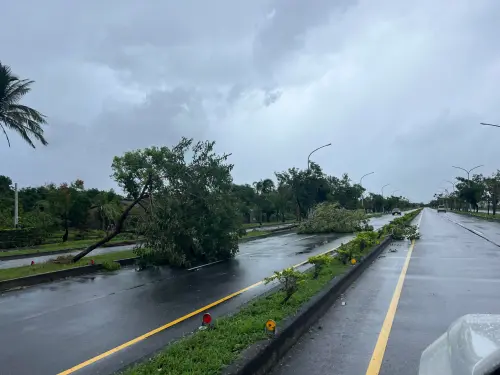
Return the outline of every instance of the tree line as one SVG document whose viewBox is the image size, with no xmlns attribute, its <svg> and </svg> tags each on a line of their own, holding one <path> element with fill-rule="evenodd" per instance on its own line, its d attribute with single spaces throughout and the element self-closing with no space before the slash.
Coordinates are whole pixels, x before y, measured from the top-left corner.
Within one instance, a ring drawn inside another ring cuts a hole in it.
<svg viewBox="0 0 500 375">
<path fill-rule="evenodd" d="M 455 177 L 455 181 L 449 181 L 450 185 L 449 189 L 445 188 L 441 192 L 434 194 L 434 199 L 428 204 L 434 208 L 439 205 L 444 205 L 453 210 L 467 210 L 471 209 L 478 212 L 481 204 L 489 212 L 491 211 L 493 215 L 496 215 L 500 193 L 500 169 L 488 176 L 481 174 L 474 174 L 471 178 Z"/>
<path fill-rule="evenodd" d="M 41 238 L 55 232 L 61 233 L 61 241 L 68 241 L 70 230 L 83 232 L 93 228 L 105 231 L 100 239 L 73 258 L 75 262 L 126 230 L 141 235 L 141 241 L 135 250 L 142 262 L 166 263 L 179 266 L 234 257 L 238 249 L 238 240 L 244 233 L 243 224 L 293 220 L 302 221 L 314 213 L 315 207 L 321 207 L 325 217 L 339 221 L 340 226 L 330 222 L 328 228 L 345 228 L 346 213 L 361 209 L 366 211 L 352 217 L 350 228 L 362 228 L 357 222 L 365 220 L 365 212 L 384 212 L 396 207 L 405 209 L 417 206 L 402 196 L 384 197 L 378 194 L 367 193 L 361 185 L 353 182 L 347 173 L 340 177 L 326 175 L 318 164 L 311 162 L 307 169 L 290 168 L 250 184 L 235 184 L 231 173 L 234 166 L 228 160 L 229 154 L 217 154 L 214 150 L 214 142 L 183 138 L 175 147 L 152 147 L 128 152 L 112 159 L 112 177 L 124 194 L 85 187 L 82 179 L 66 183 L 22 188 L 19 192 L 19 228 L 11 229 L 14 222 L 14 191 L 11 178 L 0 175 L 0 230 L 0 234 L 12 242 L 21 232 Z M 30 91 L 33 81 L 18 78 L 9 67 L 0 63 L 0 127 L 10 147 L 9 131 L 16 133 L 34 148 L 34 139 L 47 146 L 43 128 L 47 119 L 40 112 L 19 103 L 23 96 Z"/>
</svg>

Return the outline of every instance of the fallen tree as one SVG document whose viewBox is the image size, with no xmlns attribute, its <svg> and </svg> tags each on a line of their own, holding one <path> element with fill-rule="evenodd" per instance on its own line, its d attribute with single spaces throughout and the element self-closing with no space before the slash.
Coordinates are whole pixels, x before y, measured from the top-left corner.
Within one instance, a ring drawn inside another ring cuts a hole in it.
<svg viewBox="0 0 500 375">
<path fill-rule="evenodd" d="M 369 226 L 367 215 L 361 210 L 347 210 L 334 203 L 329 203 L 325 202 L 319 204 L 315 207 L 314 211 L 310 218 L 299 225 L 298 232 L 303 234 L 324 233 L 350 233 L 360 231 L 374 229 Z"/>
<path fill-rule="evenodd" d="M 182 267 L 187 267 L 199 263 L 205 263 L 233 257 L 238 249 L 238 239 L 241 233 L 242 219 L 238 211 L 237 201 L 233 192 L 232 165 L 226 163 L 228 155 L 218 155 L 213 151 L 215 142 L 199 142 L 194 145 L 192 140 L 183 139 L 173 150 L 166 165 L 164 183 L 155 193 L 150 209 L 139 229 L 143 235 L 144 239 L 135 251 L 140 258 L 142 265 L 153 264 L 166 264 Z M 194 155 L 186 162 L 188 152 Z"/>
</svg>

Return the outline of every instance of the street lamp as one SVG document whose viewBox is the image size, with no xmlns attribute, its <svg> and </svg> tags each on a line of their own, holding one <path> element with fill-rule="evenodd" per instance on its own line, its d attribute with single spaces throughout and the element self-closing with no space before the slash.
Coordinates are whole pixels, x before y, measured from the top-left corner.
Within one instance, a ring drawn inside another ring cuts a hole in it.
<svg viewBox="0 0 500 375">
<path fill-rule="evenodd" d="M 499 127 L 500 129 L 500 125 L 485 123 L 479 123 L 484 126 Z"/>
<path fill-rule="evenodd" d="M 360 185 L 362 188 L 362 182 L 363 178 L 367 176 L 376 173 L 374 172 L 370 172 L 364 175 L 360 178 Z M 361 196 L 362 202 L 362 206 L 364 210 L 364 196 L 363 191 Z"/>
<path fill-rule="evenodd" d="M 394 193 L 399 191 L 401 190 L 398 189 L 394 190 L 391 194 L 393 197 L 394 195 Z"/>
<path fill-rule="evenodd" d="M 331 143 L 327 144 L 317 148 L 311 152 L 308 156 L 308 162 L 307 160 L 308 166 L 308 171 L 310 167 L 310 157 L 312 154 L 320 149 L 324 148 L 325 147 L 331 146 Z"/>
<path fill-rule="evenodd" d="M 476 166 L 468 170 L 465 169 L 461 167 L 455 166 L 451 166 L 458 169 L 460 169 L 466 172 L 468 177 L 467 180 L 470 181 L 470 173 L 471 171 L 480 167 L 485 166 L 483 165 L 480 165 Z"/>
<path fill-rule="evenodd" d="M 384 212 L 384 197 L 383 192 L 385 187 L 389 186 L 391 184 L 387 184 L 385 185 L 381 188 L 382 202 L 382 212 Z"/>
<path fill-rule="evenodd" d="M 447 182 L 451 184 L 452 184 L 453 188 L 453 193 L 455 193 L 456 189 L 455 183 L 451 181 L 447 180 L 444 180 Z M 456 199 L 454 195 L 453 198 L 453 206 L 452 210 L 457 208 L 455 206 L 456 204 Z"/>
</svg>

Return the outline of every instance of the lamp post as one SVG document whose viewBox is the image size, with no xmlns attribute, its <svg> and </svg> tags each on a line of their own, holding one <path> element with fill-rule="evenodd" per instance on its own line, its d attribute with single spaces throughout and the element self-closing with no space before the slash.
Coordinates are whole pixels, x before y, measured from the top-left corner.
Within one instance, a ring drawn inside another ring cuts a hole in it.
<svg viewBox="0 0 500 375">
<path fill-rule="evenodd" d="M 360 185 L 362 188 L 362 182 L 363 178 L 367 176 L 376 173 L 374 172 L 370 172 L 364 175 L 360 178 Z M 362 202 L 362 207 L 364 211 L 364 194 L 363 191 L 361 196 Z"/>
<path fill-rule="evenodd" d="M 481 167 L 485 165 L 479 165 L 477 166 L 476 166 L 468 170 L 464 168 L 456 166 L 452 166 L 452 167 L 463 170 L 464 171 L 467 173 L 467 179 L 470 185 L 470 173 L 471 171 L 480 167 Z"/>
<path fill-rule="evenodd" d="M 487 123 L 479 123 L 484 126 L 499 127 L 500 129 L 500 125 Z"/>
<path fill-rule="evenodd" d="M 310 153 L 308 156 L 307 165 L 308 163 L 308 172 L 310 168 L 310 157 L 312 154 L 320 149 L 321 149 L 325 147 L 331 146 L 331 143 L 324 145 L 319 147 L 315 149 L 311 152 Z"/>
<path fill-rule="evenodd" d="M 383 192 L 385 187 L 389 186 L 391 184 L 387 184 L 385 185 L 381 188 L 382 202 L 382 212 L 384 212 L 384 197 Z"/>
<path fill-rule="evenodd" d="M 467 173 L 467 179 L 469 187 L 470 189 L 470 172 L 473 170 L 483 166 L 484 165 L 479 165 L 467 170 L 461 167 L 456 166 L 452 166 L 452 167 L 463 170 L 464 171 Z M 471 205 L 469 202 L 469 210 L 471 209 Z"/>
</svg>

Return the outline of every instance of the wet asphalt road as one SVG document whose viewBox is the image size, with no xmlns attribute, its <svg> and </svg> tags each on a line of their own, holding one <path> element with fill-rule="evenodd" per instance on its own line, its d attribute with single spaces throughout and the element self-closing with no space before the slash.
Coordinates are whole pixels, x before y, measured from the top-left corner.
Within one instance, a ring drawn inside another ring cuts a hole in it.
<svg viewBox="0 0 500 375">
<path fill-rule="evenodd" d="M 500 313 L 500 251 L 498 247 L 448 220 L 431 209 L 425 209 L 420 226 L 422 237 L 414 247 L 381 368 L 380 375 L 417 375 L 421 352 L 444 332 L 455 319 L 469 313 Z M 368 374 L 367 369 L 409 248 L 407 241 L 390 246 L 380 257 L 343 296 L 344 306 L 338 301 L 300 342 L 288 354 L 273 373 L 274 375 L 303 374 L 357 374 Z"/>
<path fill-rule="evenodd" d="M 353 236 L 311 235 L 286 234 L 281 236 L 258 240 L 240 245 L 240 253 L 234 260 L 199 269 L 193 272 L 172 270 L 167 268 L 137 272 L 130 268 L 113 273 L 95 274 L 37 286 L 3 294 L 0 298 L 0 335 L 4 344 L 0 353 L 0 375 L 27 374 L 56 374 L 126 342 L 195 310 L 259 281 L 278 270 L 300 263 L 312 255 L 332 249 L 349 240 Z M 171 340 L 199 327 L 199 319 L 192 318 L 80 370 L 76 374 L 109 374 L 136 360 L 162 347 Z M 264 291 L 267 287 L 259 286 L 209 311 L 216 317 L 234 310 L 238 306 Z M 371 224 L 377 229 L 391 220 L 392 216 L 371 219 Z"/>
<path fill-rule="evenodd" d="M 472 231 L 480 236 L 486 237 L 487 239 L 491 241 L 498 246 L 500 246 L 500 223 L 496 222 L 492 222 L 465 215 L 448 212 L 446 213 L 439 213 L 439 215 L 442 215 L 453 222 L 458 224 Z"/>
</svg>

